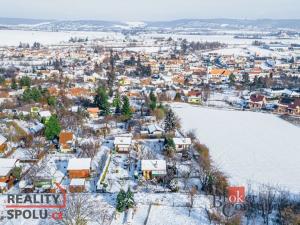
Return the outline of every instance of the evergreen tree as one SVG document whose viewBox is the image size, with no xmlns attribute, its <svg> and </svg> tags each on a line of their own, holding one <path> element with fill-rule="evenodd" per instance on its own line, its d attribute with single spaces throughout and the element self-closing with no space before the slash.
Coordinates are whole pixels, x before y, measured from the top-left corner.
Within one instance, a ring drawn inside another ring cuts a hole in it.
<svg viewBox="0 0 300 225">
<path fill-rule="evenodd" d="M 2 84 L 6 81 L 5 80 L 4 76 L 0 75 L 0 84 Z"/>
<path fill-rule="evenodd" d="M 172 138 L 170 137 L 166 137 L 165 140 L 164 146 L 164 150 L 166 154 L 166 155 L 170 156 L 174 156 L 173 155 L 175 151 L 175 144 Z"/>
<path fill-rule="evenodd" d="M 123 100 L 123 104 L 121 113 L 122 113 L 123 116 L 125 116 L 126 120 L 130 119 L 132 115 L 131 109 L 130 106 L 129 100 L 127 96 L 124 96 L 122 100 Z"/>
<path fill-rule="evenodd" d="M 117 202 L 116 207 L 117 211 L 122 212 L 123 212 L 128 209 L 133 207 L 135 203 L 134 200 L 134 194 L 129 187 L 126 193 L 122 188 L 120 191 L 117 196 Z"/>
<path fill-rule="evenodd" d="M 32 101 L 31 100 L 36 102 L 41 100 L 42 96 L 42 94 L 41 90 L 35 87 L 31 89 L 29 88 L 24 91 L 22 97 L 23 101 L 30 102 L 28 101 Z"/>
<path fill-rule="evenodd" d="M 113 107 L 115 107 L 115 113 L 117 114 L 121 113 L 121 101 L 119 93 L 116 93 L 116 94 L 113 100 Z"/>
<path fill-rule="evenodd" d="M 112 90 L 115 79 L 115 59 L 113 53 L 113 52 L 114 51 L 110 50 L 110 70 L 107 75 L 108 77 L 107 83 L 110 90 Z M 112 94 L 112 91 L 111 92 Z"/>
<path fill-rule="evenodd" d="M 42 95 L 41 91 L 40 90 L 40 89 L 34 87 L 34 88 L 31 89 L 31 98 L 32 100 L 37 102 L 38 101 L 41 99 Z"/>
<path fill-rule="evenodd" d="M 244 73 L 242 76 L 242 79 L 245 86 L 248 86 L 250 82 L 249 78 L 249 74 L 248 73 Z"/>
<path fill-rule="evenodd" d="M 126 209 L 133 208 L 134 204 L 135 204 L 134 199 L 134 194 L 130 189 L 129 187 L 126 193 Z"/>
<path fill-rule="evenodd" d="M 230 74 L 229 79 L 229 83 L 232 87 L 235 83 L 236 78 L 234 74 Z"/>
<path fill-rule="evenodd" d="M 153 111 L 156 107 L 157 103 L 157 99 L 152 90 L 149 95 L 150 103 L 149 105 L 151 110 Z"/>
<path fill-rule="evenodd" d="M 16 90 L 18 89 L 18 86 L 14 77 L 12 80 L 11 87 L 11 89 Z"/>
<path fill-rule="evenodd" d="M 174 101 L 181 101 L 181 94 L 178 92 L 176 92 L 175 96 Z"/>
<path fill-rule="evenodd" d="M 181 50 L 183 54 L 186 54 L 188 49 L 188 43 L 186 39 L 184 39 L 183 41 L 182 39 L 181 46 Z"/>
<path fill-rule="evenodd" d="M 107 78 L 108 76 L 107 84 L 109 89 L 112 90 L 114 84 L 115 78 L 115 72 L 113 71 L 109 71 L 111 72 L 107 72 Z"/>
<path fill-rule="evenodd" d="M 102 114 L 105 115 L 105 116 L 110 114 L 110 108 L 108 100 L 108 96 L 105 89 L 101 87 L 97 89 L 96 93 L 97 93 L 94 99 L 94 103 L 102 110 Z"/>
<path fill-rule="evenodd" d="M 19 82 L 20 86 L 21 87 L 25 86 L 29 88 L 31 85 L 31 79 L 27 76 L 25 76 L 21 78 Z"/>
<path fill-rule="evenodd" d="M 168 111 L 167 111 L 164 123 L 164 127 L 165 133 L 171 133 L 175 131 L 176 127 L 176 123 L 177 123 L 175 114 L 174 113 L 172 110 L 173 109 L 168 109 Z"/>
<path fill-rule="evenodd" d="M 47 99 L 47 101 L 48 105 L 53 106 L 55 106 L 57 101 L 55 97 L 53 96 L 49 96 Z"/>
<path fill-rule="evenodd" d="M 124 212 L 126 208 L 126 192 L 122 189 L 121 189 L 117 196 L 117 201 L 116 208 L 118 212 Z"/>
<path fill-rule="evenodd" d="M 49 119 L 47 123 L 45 125 L 45 135 L 48 140 L 52 140 L 58 136 L 61 130 L 61 126 L 57 117 L 57 116 L 52 115 Z"/>
</svg>

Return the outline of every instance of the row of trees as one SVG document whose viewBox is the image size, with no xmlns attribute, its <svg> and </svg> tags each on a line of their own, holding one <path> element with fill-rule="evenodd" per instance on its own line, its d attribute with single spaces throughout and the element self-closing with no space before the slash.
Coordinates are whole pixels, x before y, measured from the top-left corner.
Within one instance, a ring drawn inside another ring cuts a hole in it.
<svg viewBox="0 0 300 225">
<path fill-rule="evenodd" d="M 219 42 L 193 42 L 195 41 L 189 42 L 185 39 L 183 39 L 180 45 L 182 53 L 185 54 L 189 51 L 193 51 L 191 52 L 202 50 L 210 50 L 217 49 L 223 47 L 227 46 L 226 45 Z"/>
<path fill-rule="evenodd" d="M 132 116 L 132 111 L 129 100 L 127 96 L 120 97 L 119 93 L 116 93 L 114 98 L 113 101 L 112 106 L 109 102 L 109 97 L 107 93 L 107 90 L 103 87 L 99 87 L 96 92 L 96 95 L 94 99 L 94 103 L 101 111 L 102 109 L 102 115 L 107 116 L 111 114 L 110 108 L 111 106 L 115 107 L 115 113 L 117 114 L 121 114 L 124 118 L 124 120 L 129 120 Z"/>
<path fill-rule="evenodd" d="M 30 78 L 27 76 L 22 77 L 19 81 L 19 86 L 15 78 L 12 78 L 11 87 L 11 89 L 16 90 L 20 88 L 25 87 L 30 88 L 31 84 L 32 83 Z M 4 82 L 4 78 L 3 80 L 4 76 L 2 79 L 3 83 Z"/>
</svg>

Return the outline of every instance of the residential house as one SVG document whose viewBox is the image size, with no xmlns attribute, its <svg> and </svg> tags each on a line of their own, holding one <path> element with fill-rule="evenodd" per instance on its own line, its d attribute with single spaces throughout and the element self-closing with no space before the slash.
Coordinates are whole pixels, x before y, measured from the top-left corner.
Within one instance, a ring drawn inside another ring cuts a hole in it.
<svg viewBox="0 0 300 225">
<path fill-rule="evenodd" d="M 266 104 L 267 103 L 266 98 L 265 96 L 258 94 L 253 94 L 250 96 L 249 103 L 249 108 L 252 109 L 262 109 Z"/>
<path fill-rule="evenodd" d="M 166 161 L 164 160 L 142 160 L 141 163 L 141 168 L 144 178 L 148 180 L 149 179 L 153 179 L 151 178 L 165 176 L 167 173 Z"/>
<path fill-rule="evenodd" d="M 7 139 L 3 136 L 0 134 L 0 154 L 5 152 L 5 151 L 7 147 L 7 142 L 6 144 Z"/>
<path fill-rule="evenodd" d="M 279 113 L 284 114 L 296 115 L 300 115 L 300 98 L 284 97 L 282 97 L 278 103 L 277 106 L 277 110 L 275 110 Z"/>
<path fill-rule="evenodd" d="M 276 112 L 282 114 L 287 114 L 288 112 L 289 105 L 292 104 L 293 100 L 293 98 L 289 97 L 284 97 L 280 98 L 280 99 L 277 104 L 277 107 Z"/>
<path fill-rule="evenodd" d="M 97 107 L 93 107 L 95 108 L 87 108 L 87 112 L 88 112 L 90 118 L 95 119 L 99 117 L 100 109 Z"/>
<path fill-rule="evenodd" d="M 85 179 L 81 178 L 74 178 L 73 180 L 72 178 L 69 186 L 69 191 L 72 193 L 78 193 L 85 192 L 85 181 L 86 183 Z"/>
<path fill-rule="evenodd" d="M 195 104 L 201 104 L 201 92 L 199 91 L 192 91 L 194 90 L 188 92 L 188 103 Z"/>
<path fill-rule="evenodd" d="M 289 104 L 288 110 L 289 114 L 296 115 L 300 115 L 300 98 L 296 98 L 291 104 Z"/>
<path fill-rule="evenodd" d="M 148 134 L 151 135 L 160 136 L 164 133 L 164 129 L 163 129 L 159 126 L 156 124 L 150 124 L 152 125 L 148 125 L 147 130 L 148 130 Z"/>
<path fill-rule="evenodd" d="M 117 152 L 122 153 L 128 153 L 130 150 L 130 148 L 132 144 L 132 137 L 128 136 L 116 136 L 114 142 L 114 146 Z"/>
<path fill-rule="evenodd" d="M 60 151 L 65 153 L 72 152 L 75 144 L 75 137 L 73 133 L 71 132 L 65 131 L 61 131 L 61 134 L 60 132 L 59 137 Z"/>
<path fill-rule="evenodd" d="M 0 158 L 0 193 L 6 192 L 8 190 L 12 187 L 16 178 L 12 175 L 12 172 L 14 168 L 18 166 L 18 159 L 12 159 L 4 158 Z"/>
<path fill-rule="evenodd" d="M 177 138 L 173 138 L 173 143 L 174 141 L 176 151 L 179 151 L 186 150 L 190 147 L 192 143 L 191 144 L 191 139 L 189 138 L 181 137 L 183 138 L 179 138 L 175 137 Z"/>
<path fill-rule="evenodd" d="M 70 158 L 68 164 L 67 169 L 68 177 L 71 179 L 83 178 L 87 178 L 90 177 L 91 173 L 91 158 Z"/>
<path fill-rule="evenodd" d="M 39 115 L 43 122 L 44 119 L 46 122 L 50 119 L 51 115 L 51 112 L 49 111 L 41 111 L 37 113 L 39 114 Z"/>
<path fill-rule="evenodd" d="M 90 95 L 90 91 L 84 88 L 79 87 L 75 87 L 73 88 L 72 88 L 68 90 L 68 94 L 72 97 L 81 97 L 88 96 Z"/>
<path fill-rule="evenodd" d="M 228 80 L 230 75 L 233 73 L 229 70 L 225 69 L 218 69 L 214 68 L 212 69 L 208 69 L 208 78 L 212 80 L 212 81 L 219 82 L 226 80 Z"/>
</svg>

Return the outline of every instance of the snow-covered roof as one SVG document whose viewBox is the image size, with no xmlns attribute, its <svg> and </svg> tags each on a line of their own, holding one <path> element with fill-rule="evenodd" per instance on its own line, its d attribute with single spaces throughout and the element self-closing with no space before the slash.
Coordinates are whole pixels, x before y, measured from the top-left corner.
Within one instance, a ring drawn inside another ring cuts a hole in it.
<svg viewBox="0 0 300 225">
<path fill-rule="evenodd" d="M 70 183 L 70 186 L 84 186 L 85 184 L 85 179 L 79 178 L 75 178 L 77 179 L 72 179 Z"/>
<path fill-rule="evenodd" d="M 89 170 L 91 166 L 91 158 L 73 158 L 69 160 L 67 170 Z"/>
<path fill-rule="evenodd" d="M 16 163 L 19 160 L 15 159 L 1 158 L 0 159 L 0 177 L 3 176 L 7 176 L 8 173 L 14 168 Z"/>
<path fill-rule="evenodd" d="M 39 112 L 39 114 L 42 118 L 46 118 L 51 117 L 51 112 L 49 111 L 43 111 Z"/>
<path fill-rule="evenodd" d="M 5 189 L 3 188 L 7 188 L 8 184 L 9 183 L 4 182 L 0 182 L 0 188 Z"/>
<path fill-rule="evenodd" d="M 191 139 L 189 138 L 173 138 L 174 144 L 177 145 L 190 145 L 191 143 Z"/>
<path fill-rule="evenodd" d="M 1 145 L 5 143 L 7 139 L 3 136 L 0 134 L 0 145 Z"/>
<path fill-rule="evenodd" d="M 160 131 L 163 132 L 164 130 L 162 128 L 155 124 L 152 124 L 148 126 L 148 130 L 150 134 L 156 131 Z"/>
<path fill-rule="evenodd" d="M 165 171 L 166 169 L 166 161 L 164 160 L 142 160 L 141 163 L 141 167 L 142 171 L 151 171 L 156 170 L 154 171 L 163 170 Z"/>
<path fill-rule="evenodd" d="M 131 145 L 132 139 L 131 137 L 127 137 L 119 136 L 120 137 L 115 137 L 114 144 L 117 145 Z"/>
</svg>

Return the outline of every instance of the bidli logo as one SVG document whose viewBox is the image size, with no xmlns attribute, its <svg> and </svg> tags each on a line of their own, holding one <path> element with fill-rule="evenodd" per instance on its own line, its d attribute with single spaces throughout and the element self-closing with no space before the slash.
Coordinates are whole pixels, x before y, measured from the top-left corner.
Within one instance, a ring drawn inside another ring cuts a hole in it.
<svg viewBox="0 0 300 225">
<path fill-rule="evenodd" d="M 236 203 L 244 203 L 245 201 L 245 187 L 241 186 L 242 187 L 228 187 L 227 192 L 228 190 L 228 201 L 233 204 Z"/>
<path fill-rule="evenodd" d="M 227 192 L 227 196 L 213 196 L 213 207 L 220 209 L 222 212 L 226 217 L 230 217 L 234 215 L 237 211 L 244 209 L 247 207 L 245 201 L 245 187 L 241 186 L 237 187 L 228 187 Z"/>
</svg>

